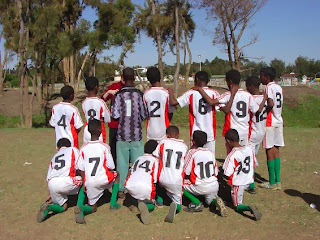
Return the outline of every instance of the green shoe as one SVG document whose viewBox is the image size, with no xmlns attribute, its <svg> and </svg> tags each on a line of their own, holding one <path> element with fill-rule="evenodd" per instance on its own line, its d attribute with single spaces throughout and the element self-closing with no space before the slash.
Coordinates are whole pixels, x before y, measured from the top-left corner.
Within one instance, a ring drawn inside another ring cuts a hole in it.
<svg viewBox="0 0 320 240">
<path fill-rule="evenodd" d="M 140 218 L 143 224 L 147 225 L 150 224 L 151 220 L 150 222 L 150 216 L 149 211 L 147 205 L 143 202 L 139 202 L 138 207 L 138 208 L 140 212 Z"/>
<path fill-rule="evenodd" d="M 170 205 L 169 212 L 165 219 L 164 220 L 165 222 L 172 223 L 174 222 L 175 214 L 176 216 L 177 204 L 173 202 Z"/>
<path fill-rule="evenodd" d="M 264 188 L 273 190 L 277 190 L 277 188 L 276 184 L 270 185 L 270 183 L 269 182 L 266 182 L 262 183 L 258 185 L 260 188 Z"/>
<path fill-rule="evenodd" d="M 252 214 L 253 214 L 256 221 L 260 220 L 262 216 L 262 215 L 256 206 L 250 206 L 250 210 Z"/>
<path fill-rule="evenodd" d="M 118 203 L 116 203 L 116 204 L 111 206 L 110 204 L 110 209 L 111 211 L 116 210 L 117 210 L 122 206 Z"/>
<path fill-rule="evenodd" d="M 228 214 L 227 208 L 226 207 L 223 201 L 220 197 L 217 197 L 216 200 L 216 206 L 222 217 L 226 217 Z"/>
<path fill-rule="evenodd" d="M 86 222 L 83 216 L 82 210 L 80 206 L 76 206 L 74 209 L 75 219 L 76 223 L 83 224 L 87 223 Z"/>
<path fill-rule="evenodd" d="M 47 214 L 45 214 L 45 211 L 48 211 L 49 207 L 49 203 L 45 202 L 47 203 L 43 203 L 40 207 L 39 212 L 38 210 L 37 221 L 39 223 L 43 222 L 46 218 Z"/>
</svg>

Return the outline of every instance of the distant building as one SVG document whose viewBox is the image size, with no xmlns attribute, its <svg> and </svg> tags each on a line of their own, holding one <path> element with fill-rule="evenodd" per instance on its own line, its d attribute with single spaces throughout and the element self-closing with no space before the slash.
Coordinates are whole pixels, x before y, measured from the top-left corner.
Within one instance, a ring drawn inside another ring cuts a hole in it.
<svg viewBox="0 0 320 240">
<path fill-rule="evenodd" d="M 280 78 L 281 82 L 281 86 L 294 86 L 298 85 L 298 81 L 297 74 L 296 74 L 292 72 L 290 73 L 284 73 Z"/>
<path fill-rule="evenodd" d="M 213 75 L 211 76 L 210 77 L 210 85 L 215 86 L 221 86 L 225 85 L 225 77 L 227 76 L 223 75 Z"/>
</svg>

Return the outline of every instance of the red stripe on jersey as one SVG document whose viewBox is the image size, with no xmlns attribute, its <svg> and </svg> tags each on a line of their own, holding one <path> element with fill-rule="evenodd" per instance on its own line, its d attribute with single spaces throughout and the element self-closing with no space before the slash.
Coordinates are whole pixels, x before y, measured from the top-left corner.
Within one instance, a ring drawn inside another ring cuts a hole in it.
<svg viewBox="0 0 320 240">
<path fill-rule="evenodd" d="M 194 160 L 192 160 L 192 167 L 190 175 L 190 182 L 193 184 L 195 184 L 197 176 L 196 175 L 194 171 L 195 165 Z"/>
<path fill-rule="evenodd" d="M 156 193 L 156 188 L 154 184 L 154 177 L 155 163 L 154 163 L 152 168 L 151 175 L 152 178 L 151 183 L 152 188 L 151 192 L 150 199 L 151 200 L 155 199 Z"/>
<path fill-rule="evenodd" d="M 252 131 L 252 119 L 255 115 L 250 112 L 249 128 L 248 140 L 250 140 Z"/>
<path fill-rule="evenodd" d="M 72 136 L 73 138 L 74 143 L 74 147 L 79 148 L 78 139 L 78 135 L 76 130 L 74 126 L 74 113 L 73 113 L 70 123 Z"/>
<path fill-rule="evenodd" d="M 166 128 L 169 127 L 170 123 L 169 117 L 168 114 L 169 114 L 168 111 L 169 105 L 168 98 L 166 99 L 165 110 L 165 124 Z"/>
<path fill-rule="evenodd" d="M 160 151 L 159 166 L 158 174 L 157 178 L 160 179 L 161 172 L 163 168 L 163 161 L 162 157 L 163 159 L 163 153 L 164 145 L 163 143 L 160 147 Z"/>
<path fill-rule="evenodd" d="M 76 174 L 75 169 L 75 157 L 74 150 L 72 150 L 71 161 L 71 165 L 69 173 L 70 178 L 71 177 L 75 177 Z"/>
<path fill-rule="evenodd" d="M 192 137 L 192 132 L 194 124 L 194 119 L 195 119 L 193 111 L 194 111 L 193 106 L 193 94 L 191 94 L 189 100 L 189 122 L 190 120 L 189 124 L 190 132 L 190 137 Z"/>
<path fill-rule="evenodd" d="M 115 177 L 115 174 L 113 172 L 109 171 L 109 170 L 106 164 L 107 158 L 106 160 L 106 155 L 104 152 L 104 159 L 103 166 L 105 170 L 106 174 L 108 178 L 109 183 L 111 183 Z"/>
<path fill-rule="evenodd" d="M 106 140 L 106 133 L 107 135 L 104 122 L 101 122 L 101 126 L 102 132 L 101 131 L 102 136 L 102 140 L 105 144 Z"/>
<path fill-rule="evenodd" d="M 212 124 L 213 128 L 214 134 L 214 139 L 216 139 L 216 119 L 215 110 L 215 106 L 212 106 L 212 115 L 213 123 L 212 121 L 213 126 Z M 214 96 L 213 94 L 213 98 L 214 100 Z"/>
<path fill-rule="evenodd" d="M 233 179 L 234 171 L 233 174 L 229 177 L 228 182 L 228 183 L 231 187 L 233 184 Z M 235 170 L 239 164 L 234 157 L 234 165 L 235 165 L 234 170 L 235 172 Z"/>
<path fill-rule="evenodd" d="M 267 127 L 272 126 L 272 112 L 270 112 L 267 114 L 267 118 L 266 125 Z"/>
<path fill-rule="evenodd" d="M 231 112 L 230 112 L 226 115 L 225 116 L 225 121 L 223 131 L 222 136 L 225 136 L 225 134 L 231 127 Z"/>
</svg>

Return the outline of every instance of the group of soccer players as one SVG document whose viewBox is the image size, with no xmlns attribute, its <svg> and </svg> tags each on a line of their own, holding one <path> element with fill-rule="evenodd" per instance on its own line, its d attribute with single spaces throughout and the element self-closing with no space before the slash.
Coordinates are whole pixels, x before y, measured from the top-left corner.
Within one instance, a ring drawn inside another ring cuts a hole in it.
<svg viewBox="0 0 320 240">
<path fill-rule="evenodd" d="M 204 206 L 196 196 L 204 196 L 206 204 L 216 207 L 221 216 L 227 216 L 227 209 L 223 201 L 219 196 L 218 168 L 215 157 L 216 121 L 216 111 L 223 111 L 225 115 L 225 122 L 223 130 L 227 155 L 222 168 L 231 188 L 232 201 L 236 211 L 241 213 L 245 211 L 251 212 L 257 221 L 262 216 L 257 207 L 242 204 L 245 189 L 255 194 L 254 177 L 254 169 L 257 164 L 255 156 L 262 141 L 267 154 L 269 177 L 269 182 L 261 183 L 260 187 L 275 190 L 281 189 L 279 147 L 284 146 L 283 135 L 283 124 L 281 115 L 283 102 L 282 88 L 274 82 L 276 74 L 274 69 L 269 67 L 260 70 L 260 78 L 253 76 L 246 79 L 246 91 L 240 89 L 240 73 L 236 70 L 231 70 L 226 73 L 226 80 L 229 90 L 220 96 L 218 92 L 207 86 L 209 79 L 207 72 L 200 71 L 195 74 L 195 86 L 176 99 L 171 88 L 167 90 L 160 86 L 160 72 L 156 67 L 150 67 L 147 72 L 147 77 L 152 86 L 144 94 L 134 87 L 134 70 L 128 67 L 123 70 L 123 82 L 118 89 L 109 90 L 101 97 L 106 100 L 112 95 L 111 114 L 102 98 L 97 97 L 99 83 L 97 78 L 91 77 L 85 81 L 88 96 L 82 103 L 82 109 L 86 121 L 83 134 L 83 145 L 79 151 L 78 135 L 83 125 L 78 109 L 70 103 L 75 98 L 72 86 L 65 86 L 60 90 L 63 101 L 53 107 L 50 125 L 55 128 L 57 149 L 58 151 L 51 160 L 47 176 L 49 196 L 46 202 L 40 206 L 37 218 L 38 223 L 44 221 L 50 212 L 59 213 L 67 209 L 68 195 L 78 194 L 77 205 L 74 209 L 76 223 L 85 223 L 85 215 L 97 211 L 97 202 L 106 189 L 112 189 L 110 204 L 110 210 L 117 210 L 120 206 L 116 198 L 125 198 L 128 191 L 133 206 L 137 206 L 140 212 L 140 219 L 145 225 L 150 223 L 150 213 L 156 206 L 163 207 L 163 197 L 159 188 L 164 188 L 171 201 L 168 213 L 164 220 L 173 223 L 177 212 L 181 212 L 183 195 L 192 201 L 185 210 L 191 212 L 201 212 Z M 189 106 L 190 148 L 179 137 L 179 129 L 169 124 L 177 104 L 181 107 Z M 118 121 L 114 142 L 109 133 L 111 150 L 106 141 L 105 122 Z M 147 120 L 147 142 L 143 145 L 142 120 Z M 266 86 L 262 94 L 259 89 L 261 83 Z"/>
</svg>

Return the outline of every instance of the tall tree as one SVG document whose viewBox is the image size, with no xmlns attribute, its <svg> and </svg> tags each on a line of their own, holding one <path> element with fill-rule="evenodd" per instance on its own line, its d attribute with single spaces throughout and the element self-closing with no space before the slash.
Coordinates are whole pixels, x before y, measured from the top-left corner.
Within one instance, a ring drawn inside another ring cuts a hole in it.
<svg viewBox="0 0 320 240">
<path fill-rule="evenodd" d="M 282 76 L 282 75 L 285 71 L 286 65 L 285 67 L 285 62 L 279 59 L 275 58 L 276 59 L 271 60 L 270 65 L 270 67 L 273 67 L 276 71 L 276 76 L 278 77 Z"/>
</svg>

